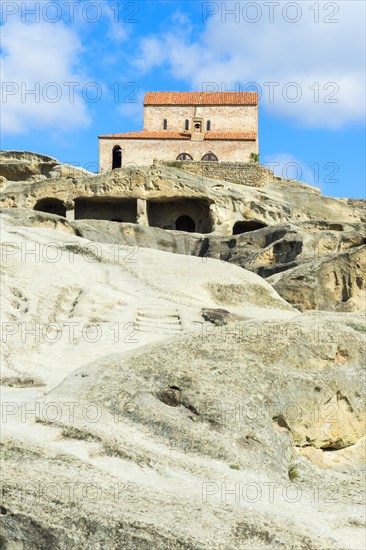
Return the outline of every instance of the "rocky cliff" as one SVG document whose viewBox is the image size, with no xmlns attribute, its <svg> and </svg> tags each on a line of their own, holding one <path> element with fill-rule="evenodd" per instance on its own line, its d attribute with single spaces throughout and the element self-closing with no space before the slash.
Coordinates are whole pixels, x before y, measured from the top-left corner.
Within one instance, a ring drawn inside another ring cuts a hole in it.
<svg viewBox="0 0 366 550">
<path fill-rule="evenodd" d="M 118 171 L 104 176 L 48 177 L 38 181 L 7 181 L 2 197 L 2 366 L 3 474 L 1 514 L 3 548 L 187 549 L 249 550 L 296 549 L 356 549 L 363 548 L 365 416 L 364 372 L 365 362 L 365 226 L 364 203 L 330 198 L 300 183 L 277 180 L 260 189 L 201 178 L 172 167 L 151 167 Z M 38 198 L 56 195 L 69 202 L 82 195 L 140 193 L 140 197 L 185 195 L 210 199 L 216 228 L 208 234 L 171 231 L 145 225 L 98 220 L 74 220 L 31 209 Z M 241 219 L 262 223 L 265 227 L 234 235 L 231 230 L 239 211 Z"/>
<path fill-rule="evenodd" d="M 27 209 L 22 213 L 12 210 L 12 215 L 22 217 L 27 225 L 47 223 L 45 218 L 31 210 L 45 198 L 54 198 L 71 212 L 80 197 L 98 201 L 106 200 L 134 199 L 143 204 L 159 201 L 168 208 L 172 201 L 206 201 L 213 231 L 204 234 L 162 230 L 148 225 L 148 213 L 142 214 L 138 224 L 120 223 L 99 219 L 69 220 L 68 231 L 96 242 L 113 243 L 217 259 L 238 265 L 267 279 L 282 296 L 300 310 L 364 311 L 366 299 L 365 283 L 366 201 L 325 197 L 318 189 L 296 181 L 274 177 L 260 189 L 196 175 L 181 169 L 158 163 L 151 167 L 130 167 L 101 175 L 90 174 L 61 164 L 49 157 L 9 152 L 3 154 L 3 173 L 17 181 L 6 181 L 4 190 L 0 197 L 0 206 L 4 209 Z M 30 179 L 18 181 L 32 170 L 35 171 Z M 255 163 L 251 167 L 248 173 L 256 172 Z M 233 235 L 233 229 L 239 225 L 238 234 Z"/>
</svg>

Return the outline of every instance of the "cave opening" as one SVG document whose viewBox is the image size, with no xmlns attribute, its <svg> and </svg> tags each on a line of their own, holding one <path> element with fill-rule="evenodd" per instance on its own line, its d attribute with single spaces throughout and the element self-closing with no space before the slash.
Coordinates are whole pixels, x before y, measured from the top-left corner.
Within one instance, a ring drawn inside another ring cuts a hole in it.
<svg viewBox="0 0 366 550">
<path fill-rule="evenodd" d="M 64 217 L 66 217 L 66 208 L 61 200 L 54 198 L 46 198 L 38 201 L 34 207 L 34 210 L 48 213 L 53 214 Z"/>
<path fill-rule="evenodd" d="M 239 221 L 234 224 L 233 229 L 233 235 L 237 235 L 240 234 L 257 230 L 262 228 L 267 227 L 267 225 L 259 222 L 251 221 Z"/>
<path fill-rule="evenodd" d="M 148 213 L 149 225 L 153 227 L 159 227 L 163 229 L 203 233 L 208 233 L 212 231 L 212 222 L 211 218 L 210 205 L 209 201 L 203 199 L 187 198 L 175 198 L 177 199 L 159 200 L 154 200 L 148 201 Z"/>
<path fill-rule="evenodd" d="M 75 200 L 75 220 L 84 219 L 107 220 L 109 221 L 133 223 L 137 223 L 137 199 L 123 199 L 115 197 L 80 197 Z"/>
<path fill-rule="evenodd" d="M 176 230 L 190 232 L 195 232 L 195 222 L 190 216 L 184 215 L 177 217 L 176 223 L 175 221 Z"/>
</svg>

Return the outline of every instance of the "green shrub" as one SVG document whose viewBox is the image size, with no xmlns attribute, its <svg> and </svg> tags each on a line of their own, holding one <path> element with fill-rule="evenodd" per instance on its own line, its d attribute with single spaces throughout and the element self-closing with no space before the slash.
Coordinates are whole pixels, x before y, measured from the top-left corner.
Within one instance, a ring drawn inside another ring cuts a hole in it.
<svg viewBox="0 0 366 550">
<path fill-rule="evenodd" d="M 299 478 L 300 476 L 297 466 L 295 464 L 290 466 L 288 471 L 289 479 L 292 480 Z"/>
<path fill-rule="evenodd" d="M 250 153 L 249 157 L 250 161 L 254 162 L 259 163 L 259 154 L 254 153 Z"/>
</svg>

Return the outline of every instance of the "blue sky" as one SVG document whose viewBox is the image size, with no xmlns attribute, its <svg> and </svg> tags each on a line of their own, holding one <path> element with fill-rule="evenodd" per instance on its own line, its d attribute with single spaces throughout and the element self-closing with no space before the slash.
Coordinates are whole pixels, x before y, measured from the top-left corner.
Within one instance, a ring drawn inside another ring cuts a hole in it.
<svg viewBox="0 0 366 550">
<path fill-rule="evenodd" d="M 159 1 L 73 0 L 65 1 L 3 0 L 1 5 L 2 63 L 2 149 L 27 150 L 54 156 L 62 161 L 97 171 L 98 157 L 98 135 L 142 129 L 143 96 L 146 91 L 175 90 L 237 91 L 258 90 L 260 94 L 260 113 L 259 134 L 261 162 L 272 166 L 279 175 L 296 178 L 321 188 L 324 194 L 343 197 L 363 197 L 365 193 L 365 25 L 365 5 L 364 1 L 319 2 L 300 0 L 296 2 L 274 2 Z"/>
</svg>

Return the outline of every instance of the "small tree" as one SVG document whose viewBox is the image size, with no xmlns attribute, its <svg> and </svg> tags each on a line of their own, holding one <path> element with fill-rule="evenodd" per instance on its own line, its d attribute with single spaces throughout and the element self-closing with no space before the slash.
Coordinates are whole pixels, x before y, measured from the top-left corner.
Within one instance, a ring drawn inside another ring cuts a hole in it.
<svg viewBox="0 0 366 550">
<path fill-rule="evenodd" d="M 253 153 L 254 152 L 250 153 L 249 157 L 250 161 L 254 162 L 259 163 L 259 154 Z"/>
</svg>

